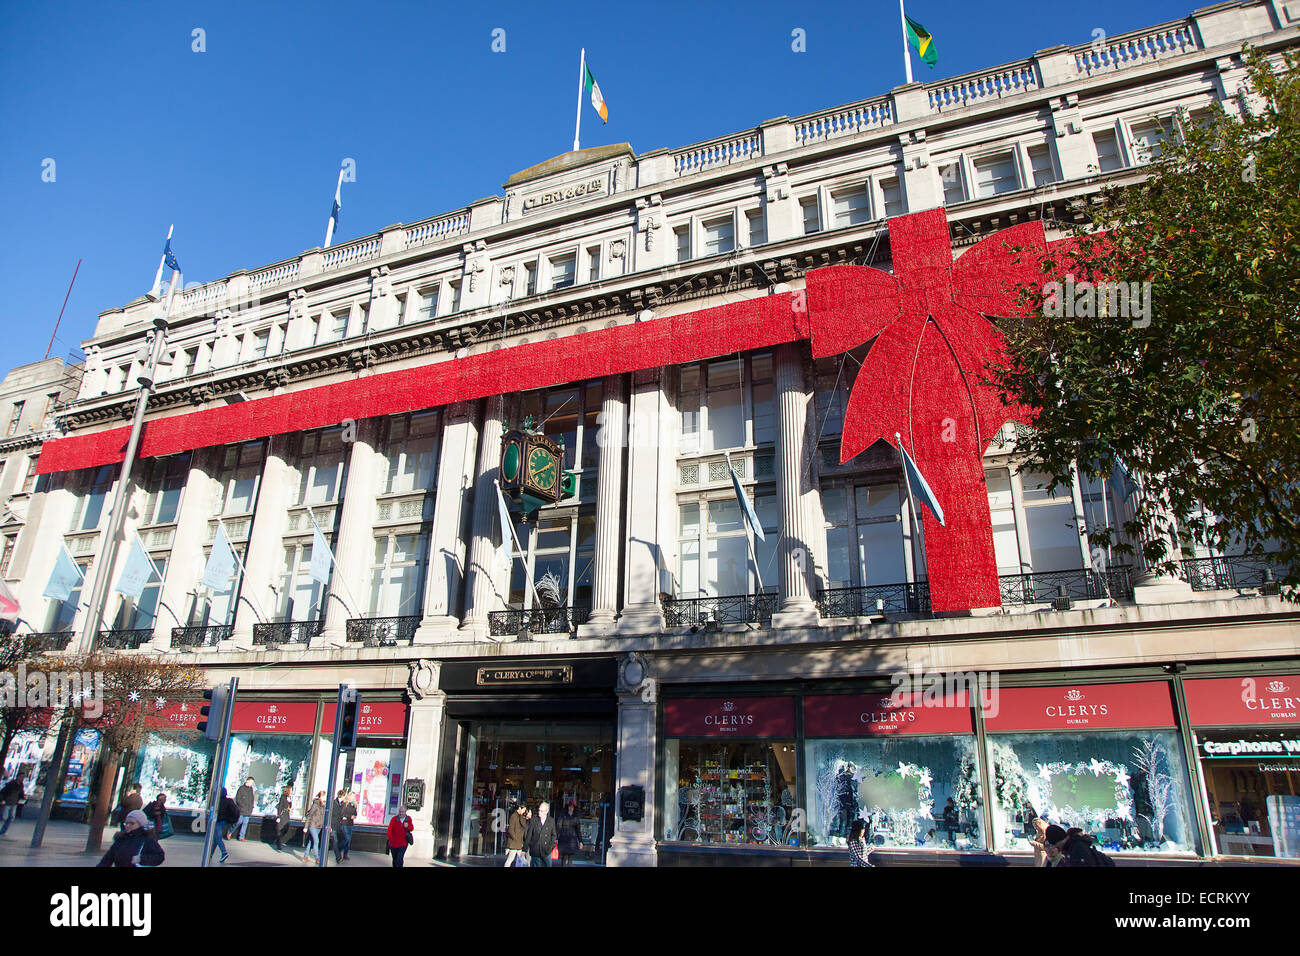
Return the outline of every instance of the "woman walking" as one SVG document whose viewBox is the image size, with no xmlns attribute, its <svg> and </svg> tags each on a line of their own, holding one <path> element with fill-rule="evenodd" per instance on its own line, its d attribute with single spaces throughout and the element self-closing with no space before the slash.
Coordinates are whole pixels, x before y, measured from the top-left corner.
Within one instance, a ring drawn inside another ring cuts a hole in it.
<svg viewBox="0 0 1300 956">
<path fill-rule="evenodd" d="M 407 849 L 413 842 L 413 821 L 408 817 L 405 806 L 399 806 L 398 812 L 390 821 L 387 831 L 387 844 L 394 868 L 402 868 L 404 864 L 404 856 Z"/>
<path fill-rule="evenodd" d="M 166 794 L 160 792 L 153 801 L 144 807 L 145 814 L 152 820 L 155 838 L 159 840 L 173 835 L 173 829 L 170 822 L 166 805 Z"/>
<path fill-rule="evenodd" d="M 305 858 L 308 862 L 316 862 L 323 851 L 321 844 L 322 831 L 324 827 L 326 810 L 325 803 L 326 796 L 325 791 L 319 791 L 307 813 L 305 824 L 308 836 L 308 846 Z"/>
<path fill-rule="evenodd" d="M 572 865 L 572 857 L 583 849 L 581 841 L 581 818 L 577 815 L 575 803 L 570 802 L 567 806 L 564 814 L 559 817 L 556 822 L 560 866 L 565 867 Z"/>
<path fill-rule="evenodd" d="M 145 813 L 141 810 L 134 810 L 127 813 L 124 819 L 122 829 L 115 835 L 113 843 L 96 867 L 151 867 L 161 865 L 166 855 L 155 838 Z"/>
<path fill-rule="evenodd" d="M 865 824 L 863 820 L 859 818 L 852 822 L 847 842 L 850 858 L 850 867 L 870 867 L 873 865 L 868 861 L 869 852 L 864 838 Z"/>
<path fill-rule="evenodd" d="M 287 786 L 283 788 L 277 809 L 277 829 L 275 850 L 281 853 L 284 849 L 283 841 L 291 826 L 291 817 L 292 795 L 291 787 Z"/>
</svg>

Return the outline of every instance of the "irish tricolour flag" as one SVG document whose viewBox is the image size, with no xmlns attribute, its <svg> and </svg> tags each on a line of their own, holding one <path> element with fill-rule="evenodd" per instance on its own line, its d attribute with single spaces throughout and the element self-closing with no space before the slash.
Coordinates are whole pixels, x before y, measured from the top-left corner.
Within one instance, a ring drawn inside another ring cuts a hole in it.
<svg viewBox="0 0 1300 956">
<path fill-rule="evenodd" d="M 591 104 L 601 117 L 603 123 L 607 123 L 608 117 L 608 110 L 599 86 L 596 82 L 589 68 L 585 68 L 584 90 L 590 94 Z"/>
</svg>

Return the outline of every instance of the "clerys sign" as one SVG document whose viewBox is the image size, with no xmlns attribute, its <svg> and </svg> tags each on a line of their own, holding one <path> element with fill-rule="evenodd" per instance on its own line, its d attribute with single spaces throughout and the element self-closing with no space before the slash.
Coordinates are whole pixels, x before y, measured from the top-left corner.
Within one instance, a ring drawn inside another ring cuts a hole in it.
<svg viewBox="0 0 1300 956">
<path fill-rule="evenodd" d="M 1175 727 L 1175 719 L 1171 688 L 1167 682 L 1147 682 L 1106 684 L 1078 684 L 1025 688 L 999 688 L 997 710 L 984 706 L 985 727 L 989 732 L 1098 730 Z"/>
<path fill-rule="evenodd" d="M 1198 726 L 1285 725 L 1300 725 L 1300 674 L 1277 676 L 1257 676 L 1184 680 L 1184 690 L 1192 724 Z"/>
<path fill-rule="evenodd" d="M 312 734 L 315 730 L 318 704 L 310 702 L 236 701 L 232 717 L 232 732 L 239 733 L 258 732 L 292 734 Z"/>
<path fill-rule="evenodd" d="M 973 715 L 966 691 L 958 692 L 927 701 L 918 691 L 895 695 L 888 694 L 811 696 L 804 699 L 804 732 L 807 737 L 852 736 L 865 737 L 934 734 L 970 734 L 974 732 Z"/>
<path fill-rule="evenodd" d="M 363 701 L 359 709 L 357 734 L 363 736 L 404 737 L 406 731 L 407 705 L 399 701 L 377 702 L 369 702 Z M 337 704 L 333 701 L 325 704 L 321 724 L 321 733 L 332 734 L 335 724 Z"/>
<path fill-rule="evenodd" d="M 665 735 L 672 736 L 790 737 L 794 736 L 795 718 L 794 699 L 781 697 L 734 697 L 730 698 L 669 699 L 664 704 Z"/>
<path fill-rule="evenodd" d="M 171 704 L 165 704 L 160 709 L 155 705 L 145 718 L 145 725 L 148 730 L 155 731 L 175 730 L 196 731 L 200 711 L 203 701 L 191 701 Z"/>
</svg>

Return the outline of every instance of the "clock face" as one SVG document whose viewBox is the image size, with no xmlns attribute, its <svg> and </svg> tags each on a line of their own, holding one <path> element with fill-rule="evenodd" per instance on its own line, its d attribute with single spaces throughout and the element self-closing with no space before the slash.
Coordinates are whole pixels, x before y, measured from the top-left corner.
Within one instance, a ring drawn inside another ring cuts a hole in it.
<svg viewBox="0 0 1300 956">
<path fill-rule="evenodd" d="M 558 482 L 558 466 L 556 460 L 544 448 L 533 448 L 527 457 L 527 473 L 530 483 L 543 492 L 550 493 L 554 492 Z"/>
</svg>

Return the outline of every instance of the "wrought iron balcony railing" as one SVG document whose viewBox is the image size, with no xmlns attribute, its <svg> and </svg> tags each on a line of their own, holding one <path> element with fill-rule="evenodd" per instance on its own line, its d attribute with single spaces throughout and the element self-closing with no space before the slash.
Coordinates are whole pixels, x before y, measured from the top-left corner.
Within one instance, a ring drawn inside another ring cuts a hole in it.
<svg viewBox="0 0 1300 956">
<path fill-rule="evenodd" d="M 172 628 L 172 647 L 216 647 L 221 641 L 231 639 L 233 632 L 233 624 L 225 625 L 198 625 Z"/>
<path fill-rule="evenodd" d="M 295 621 L 259 623 L 253 625 L 253 645 L 308 644 L 313 637 L 317 637 L 322 633 L 324 621 L 319 620 Z"/>
<path fill-rule="evenodd" d="M 410 641 L 418 628 L 421 620 L 419 615 L 390 617 L 349 619 L 346 623 L 346 641 L 351 642 L 359 642 L 366 646 L 396 646 L 399 641 Z"/>
<path fill-rule="evenodd" d="M 583 604 L 564 607 L 517 609 L 489 612 L 489 629 L 493 636 L 516 635 L 527 626 L 528 632 L 536 634 L 555 634 L 572 632 L 578 625 L 587 623 L 591 608 Z"/>
<path fill-rule="evenodd" d="M 691 626 L 716 622 L 720 624 L 769 623 L 776 608 L 777 597 L 775 593 L 752 594 L 714 597 L 683 598 L 663 597 L 662 602 L 666 626 Z"/>
<path fill-rule="evenodd" d="M 64 631 L 40 632 L 13 635 L 24 641 L 28 649 L 34 652 L 57 651 L 65 650 L 71 642 L 75 633 L 69 629 Z"/>
<path fill-rule="evenodd" d="M 1057 599 L 1063 585 L 1066 595 L 1075 600 L 1110 599 L 1131 599 L 1133 595 L 1131 566 L 1112 566 L 1104 573 L 1086 569 L 1024 573 L 1000 576 L 1000 591 L 1003 605 L 1022 605 L 1051 602 Z"/>
<path fill-rule="evenodd" d="M 905 583 L 826 589 L 819 592 L 816 600 L 821 616 L 829 618 L 856 617 L 880 613 L 893 614 L 928 614 L 931 608 L 928 582 Z"/>
<path fill-rule="evenodd" d="M 1276 593 L 1278 580 L 1285 576 L 1285 569 L 1271 554 L 1261 558 L 1234 556 L 1223 556 L 1187 559 L 1182 560 L 1183 576 L 1195 591 L 1209 590 L 1258 588 L 1267 592 Z"/>
<path fill-rule="evenodd" d="M 121 650 L 128 649 L 137 649 L 152 639 L 153 628 L 114 628 L 100 630 L 97 636 L 96 647 Z"/>
</svg>

